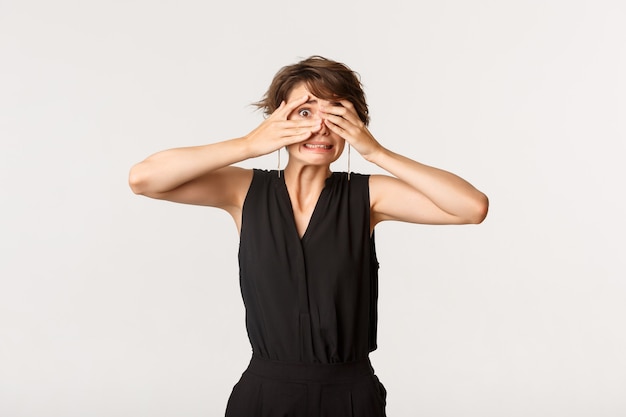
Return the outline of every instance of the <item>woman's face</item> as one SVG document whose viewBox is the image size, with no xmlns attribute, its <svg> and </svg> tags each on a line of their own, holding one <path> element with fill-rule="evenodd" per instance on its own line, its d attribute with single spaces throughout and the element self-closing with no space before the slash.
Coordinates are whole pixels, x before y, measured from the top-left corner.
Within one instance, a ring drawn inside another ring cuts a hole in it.
<svg viewBox="0 0 626 417">
<path fill-rule="evenodd" d="M 322 121 L 321 129 L 313 133 L 309 138 L 302 142 L 287 146 L 287 150 L 290 156 L 290 161 L 293 159 L 298 160 L 306 164 L 317 165 L 329 164 L 337 160 L 343 151 L 346 141 L 330 130 Z M 308 95 L 309 99 L 306 103 L 295 109 L 287 118 L 291 120 L 298 120 L 310 118 L 317 119 L 323 119 L 323 116 L 319 109 L 321 105 L 330 105 L 330 101 L 318 98 L 311 94 L 305 84 L 299 84 L 292 90 L 287 98 L 287 102 Z"/>
</svg>

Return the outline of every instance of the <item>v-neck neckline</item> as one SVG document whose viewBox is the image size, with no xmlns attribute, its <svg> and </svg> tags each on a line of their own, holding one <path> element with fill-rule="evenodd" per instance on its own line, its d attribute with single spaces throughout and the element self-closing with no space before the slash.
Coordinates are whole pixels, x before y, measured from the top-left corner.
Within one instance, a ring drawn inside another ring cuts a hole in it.
<svg viewBox="0 0 626 417">
<path fill-rule="evenodd" d="M 305 241 L 305 240 L 310 234 L 311 227 L 318 216 L 319 208 L 323 199 L 325 199 L 330 185 L 335 176 L 335 172 L 331 172 L 331 175 L 326 178 L 324 185 L 318 197 L 303 234 L 300 236 L 295 218 L 295 214 L 285 179 L 284 171 L 280 171 L 282 175 L 280 175 L 280 180 L 287 202 L 291 216 L 291 223 L 293 231 L 301 243 Z"/>
</svg>

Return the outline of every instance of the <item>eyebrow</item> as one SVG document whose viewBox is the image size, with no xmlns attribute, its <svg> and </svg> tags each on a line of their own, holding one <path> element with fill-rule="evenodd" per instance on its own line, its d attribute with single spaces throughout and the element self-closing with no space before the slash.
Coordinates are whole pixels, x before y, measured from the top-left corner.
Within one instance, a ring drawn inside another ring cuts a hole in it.
<svg viewBox="0 0 626 417">
<path fill-rule="evenodd" d="M 312 99 L 310 100 L 303 104 L 311 105 L 309 104 L 315 104 L 319 101 L 316 99 Z M 329 101 L 330 104 L 334 106 L 342 106 L 342 104 L 338 101 Z"/>
</svg>

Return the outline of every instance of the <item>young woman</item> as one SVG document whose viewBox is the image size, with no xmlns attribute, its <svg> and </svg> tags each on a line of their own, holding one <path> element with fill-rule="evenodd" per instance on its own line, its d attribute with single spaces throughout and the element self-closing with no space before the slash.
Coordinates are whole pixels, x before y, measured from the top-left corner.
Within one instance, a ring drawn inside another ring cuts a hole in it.
<svg viewBox="0 0 626 417">
<path fill-rule="evenodd" d="M 264 98 L 257 105 L 268 116 L 258 127 L 245 136 L 203 146 L 172 149 L 156 153 L 131 168 L 129 182 L 134 193 L 175 202 L 217 207 L 228 211 L 240 232 L 240 284 L 246 311 L 246 325 L 253 353 L 250 364 L 233 390 L 226 409 L 226 417 L 331 416 L 384 417 L 386 391 L 376 377 L 367 355 L 376 348 L 378 268 L 374 243 L 374 228 L 379 222 L 391 220 L 427 224 L 462 224 L 482 222 L 488 212 L 488 198 L 466 181 L 449 172 L 417 162 L 383 147 L 368 130 L 368 107 L 359 77 L 345 65 L 319 56 L 314 56 L 279 70 Z M 367 175 L 331 171 L 330 166 L 342 153 L 347 145 L 362 155 L 364 159 L 384 169 L 389 175 Z M 233 164 L 283 149 L 290 155 L 284 171 L 247 170 Z"/>
</svg>

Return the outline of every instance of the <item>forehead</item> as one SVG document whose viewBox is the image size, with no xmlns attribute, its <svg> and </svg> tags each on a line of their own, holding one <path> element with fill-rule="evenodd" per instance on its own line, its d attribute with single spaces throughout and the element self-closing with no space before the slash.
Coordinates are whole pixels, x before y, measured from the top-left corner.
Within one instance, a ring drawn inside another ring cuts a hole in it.
<svg viewBox="0 0 626 417">
<path fill-rule="evenodd" d="M 308 88 L 305 83 L 300 83 L 293 88 L 288 95 L 287 100 L 288 101 L 289 101 L 295 98 L 299 98 L 302 97 L 307 94 L 313 98 L 314 97 L 310 92 Z"/>
<path fill-rule="evenodd" d="M 316 96 L 311 92 L 305 83 L 300 83 L 293 88 L 288 95 L 286 101 L 288 102 L 294 99 L 302 98 L 305 95 L 309 95 L 309 99 L 308 103 L 314 102 L 318 102 L 331 103 L 329 100 L 323 99 Z M 335 103 L 334 100 L 332 103 Z"/>
</svg>

